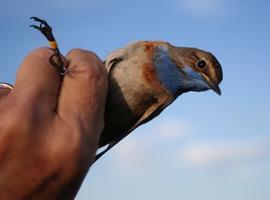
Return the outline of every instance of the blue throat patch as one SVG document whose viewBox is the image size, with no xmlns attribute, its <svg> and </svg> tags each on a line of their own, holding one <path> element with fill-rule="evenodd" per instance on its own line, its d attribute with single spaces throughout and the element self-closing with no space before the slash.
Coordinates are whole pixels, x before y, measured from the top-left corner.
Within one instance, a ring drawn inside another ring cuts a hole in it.
<svg viewBox="0 0 270 200">
<path fill-rule="evenodd" d="M 172 61 L 169 55 L 168 54 L 168 49 L 165 47 L 160 47 L 156 49 L 154 56 L 154 64 L 157 76 L 159 80 L 174 97 L 178 96 L 182 85 L 181 83 L 183 78 L 184 78 L 177 66 Z"/>
<path fill-rule="evenodd" d="M 182 93 L 189 91 L 204 91 L 208 89 L 209 89 L 209 85 L 207 84 L 202 76 L 191 68 L 192 67 L 186 66 L 182 67 L 182 72 L 171 59 L 169 55 L 168 49 L 164 46 L 158 48 L 155 52 L 154 59 L 154 64 L 157 76 L 159 80 L 174 97 L 176 97 Z"/>
</svg>

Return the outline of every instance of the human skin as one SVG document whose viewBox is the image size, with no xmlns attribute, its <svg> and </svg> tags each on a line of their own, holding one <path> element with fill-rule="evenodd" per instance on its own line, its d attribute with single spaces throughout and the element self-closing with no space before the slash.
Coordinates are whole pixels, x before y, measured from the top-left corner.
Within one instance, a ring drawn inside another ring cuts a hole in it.
<svg viewBox="0 0 270 200">
<path fill-rule="evenodd" d="M 51 200 L 58 199 L 74 199 L 86 174 L 94 160 L 100 135 L 104 126 L 104 112 L 107 89 L 107 74 L 102 62 L 94 53 L 85 50 L 77 49 L 72 50 L 63 58 L 68 72 L 62 79 L 54 67 L 49 63 L 49 58 L 54 52 L 48 48 L 36 49 L 26 57 L 21 65 L 16 77 L 13 90 L 0 89 L 0 199 L 18 200 L 25 199 Z"/>
</svg>

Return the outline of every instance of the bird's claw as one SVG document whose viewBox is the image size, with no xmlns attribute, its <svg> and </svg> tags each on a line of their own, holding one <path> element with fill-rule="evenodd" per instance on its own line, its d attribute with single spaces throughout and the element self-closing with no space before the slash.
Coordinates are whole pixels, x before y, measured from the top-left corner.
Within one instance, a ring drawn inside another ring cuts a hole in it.
<svg viewBox="0 0 270 200">
<path fill-rule="evenodd" d="M 51 30 L 51 28 L 45 20 L 35 17 L 31 17 L 30 19 L 32 19 L 37 22 L 40 22 L 40 26 L 44 25 L 44 27 L 50 28 Z"/>
<path fill-rule="evenodd" d="M 40 29 L 39 26 L 35 25 L 30 25 L 29 27 L 39 30 Z"/>
<path fill-rule="evenodd" d="M 31 17 L 29 18 L 34 20 L 35 21 L 39 21 L 37 22 L 45 21 L 43 20 L 42 20 L 39 18 L 32 16 L 34 17 Z"/>
<path fill-rule="evenodd" d="M 38 30 L 44 35 L 49 42 L 49 43 L 51 47 L 54 51 L 54 54 L 49 58 L 49 62 L 57 69 L 61 76 L 63 76 L 66 74 L 66 70 L 67 70 L 61 58 L 60 52 L 58 48 L 57 44 L 52 32 L 52 28 L 50 27 L 46 21 L 36 17 L 32 17 L 30 18 L 37 22 L 41 24 L 37 25 L 30 25 L 30 27 Z"/>
<path fill-rule="evenodd" d="M 51 41 L 55 41 L 52 31 L 52 29 L 45 20 L 40 19 L 36 17 L 32 17 L 29 19 L 33 19 L 35 21 L 40 23 L 39 26 L 35 25 L 31 25 L 29 26 L 40 31 L 47 39 L 47 40 Z"/>
</svg>

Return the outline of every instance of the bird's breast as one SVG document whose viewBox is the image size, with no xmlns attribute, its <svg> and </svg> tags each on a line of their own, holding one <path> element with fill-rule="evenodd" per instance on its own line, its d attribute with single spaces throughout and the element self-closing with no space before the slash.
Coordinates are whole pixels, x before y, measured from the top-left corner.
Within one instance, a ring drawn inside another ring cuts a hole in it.
<svg viewBox="0 0 270 200">
<path fill-rule="evenodd" d="M 125 134 L 144 114 L 153 104 L 158 104 L 160 99 L 166 96 L 172 96 L 171 91 L 175 90 L 174 85 L 168 82 L 173 81 L 168 75 L 164 74 L 173 68 L 173 66 L 166 68 L 166 62 L 168 65 L 169 61 L 161 62 L 158 57 L 154 63 L 154 59 L 156 55 L 156 44 L 146 43 L 140 43 L 139 46 L 133 46 L 129 49 L 121 49 L 114 53 L 122 60 L 116 64 L 109 70 L 109 88 L 106 106 L 105 117 L 105 128 L 102 134 L 100 147 L 108 143 L 118 137 Z M 160 69 L 164 67 L 167 69 Z"/>
</svg>

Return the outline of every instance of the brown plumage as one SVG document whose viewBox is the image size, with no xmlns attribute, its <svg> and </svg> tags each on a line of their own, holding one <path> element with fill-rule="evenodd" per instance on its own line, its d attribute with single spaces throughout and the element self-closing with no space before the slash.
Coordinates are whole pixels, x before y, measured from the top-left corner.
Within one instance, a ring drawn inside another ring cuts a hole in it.
<svg viewBox="0 0 270 200">
<path fill-rule="evenodd" d="M 222 80 L 222 71 L 221 66 L 216 58 L 211 53 L 194 48 L 183 48 L 175 47 L 166 42 L 154 41 L 141 41 L 127 46 L 111 53 L 104 64 L 108 72 L 109 82 L 109 89 L 106 106 L 105 117 L 105 128 L 101 135 L 100 143 L 99 147 L 109 145 L 106 150 L 97 155 L 97 159 L 101 156 L 137 127 L 155 117 L 167 106 L 181 94 L 190 91 L 203 91 L 212 89 L 220 95 L 220 90 L 218 85 Z"/>
<path fill-rule="evenodd" d="M 99 148 L 109 144 L 107 148 L 96 156 L 96 160 L 100 157 L 137 127 L 147 122 L 155 117 L 181 94 L 191 91 L 203 91 L 211 89 L 220 95 L 221 91 L 218 85 L 222 80 L 222 68 L 216 57 L 209 52 L 194 48 L 175 47 L 166 42 L 160 41 L 141 41 L 129 45 L 125 47 L 110 53 L 105 62 L 105 66 L 108 73 L 109 85 L 105 114 L 105 127 L 100 137 Z M 45 20 L 40 19 L 36 17 L 31 18 L 40 24 L 30 26 L 40 31 L 46 37 L 50 44 L 57 44 L 52 33 L 52 29 Z M 56 62 L 50 59 L 52 65 L 58 69 L 61 75 L 64 75 L 66 70 L 61 61 L 60 52 L 57 45 L 50 45 L 56 52 L 51 58 L 57 58 Z"/>
</svg>

